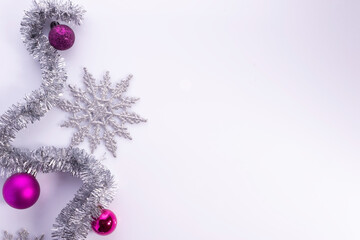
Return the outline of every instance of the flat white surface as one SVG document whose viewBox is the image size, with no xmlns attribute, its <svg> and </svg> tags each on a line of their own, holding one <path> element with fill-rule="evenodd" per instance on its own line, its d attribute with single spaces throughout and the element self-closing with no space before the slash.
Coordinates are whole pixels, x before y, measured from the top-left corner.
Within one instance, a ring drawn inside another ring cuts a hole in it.
<svg viewBox="0 0 360 240">
<path fill-rule="evenodd" d="M 102 149 L 96 150 L 96 157 L 105 158 L 104 163 L 111 168 L 119 183 L 119 192 L 111 208 L 119 217 L 120 223 L 115 233 L 107 237 L 100 237 L 91 232 L 88 239 L 147 240 L 339 240 L 360 238 L 360 147 L 360 46 L 360 2 L 355 0 L 271 0 L 188 0 L 176 1 L 154 0 L 78 0 L 88 10 L 83 26 L 75 28 L 77 38 L 75 47 L 63 54 L 66 60 L 71 83 L 81 84 L 82 67 L 86 66 L 98 78 L 109 69 L 114 81 L 132 72 L 135 76 L 128 95 L 142 97 L 133 110 L 149 119 L 148 123 L 130 127 L 134 141 L 118 140 L 118 158 L 114 159 Z M 2 70 L 0 84 L 0 109 L 2 113 L 40 85 L 40 68 L 28 54 L 20 40 L 19 25 L 24 10 L 31 6 L 29 1 L 1 0 L 0 5 L 0 66 Z M 22 211 L 11 209 L 0 199 L 0 228 L 12 231 L 25 227 L 35 234 L 45 233 L 49 239 L 51 227 L 56 217 L 82 183 L 65 174 L 40 175 L 39 179 L 42 189 L 40 200 L 33 208 Z M 67 114 L 54 109 L 40 121 L 19 133 L 14 145 L 33 149 L 44 145 L 67 146 L 73 130 L 58 127 Z"/>
</svg>

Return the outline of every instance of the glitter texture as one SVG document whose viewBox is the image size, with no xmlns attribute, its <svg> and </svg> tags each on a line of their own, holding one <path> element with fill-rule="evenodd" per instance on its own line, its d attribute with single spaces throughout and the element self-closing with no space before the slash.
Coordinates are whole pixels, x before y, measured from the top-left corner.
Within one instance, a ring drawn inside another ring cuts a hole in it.
<svg viewBox="0 0 360 240">
<path fill-rule="evenodd" d="M 53 27 L 49 33 L 49 41 L 50 43 L 55 49 L 60 50 L 65 50 L 70 49 L 73 45 L 75 41 L 75 34 L 71 28 L 66 25 L 57 25 Z"/>
<path fill-rule="evenodd" d="M 15 237 L 11 234 L 5 231 L 3 236 L 2 240 L 45 240 L 44 235 L 43 235 L 39 237 L 34 238 L 30 238 L 29 233 L 29 232 L 25 230 L 22 230 L 17 233 L 16 237 Z"/>
<path fill-rule="evenodd" d="M 107 207 L 114 198 L 114 181 L 111 172 L 107 169 L 97 160 L 80 149 L 71 147 L 67 148 L 44 147 L 34 150 L 22 149 L 13 147 L 11 143 L 17 132 L 44 116 L 49 110 L 60 102 L 60 96 L 64 87 L 67 77 L 64 60 L 50 44 L 47 37 L 42 33 L 46 20 L 59 21 L 67 23 L 80 24 L 85 10 L 69 1 L 64 2 L 56 0 L 48 1 L 34 2 L 33 8 L 26 12 L 21 24 L 21 33 L 28 52 L 40 63 L 43 80 L 41 86 L 26 97 L 24 101 L 14 105 L 0 117 L 0 175 L 6 177 L 16 173 L 22 173 L 26 172 L 31 174 L 39 172 L 47 173 L 54 172 L 66 172 L 82 180 L 83 184 L 74 197 L 60 212 L 53 226 L 52 238 L 59 240 L 80 240 L 85 239 L 89 232 L 94 218 L 98 218 L 101 213 L 98 206 Z M 25 240 L 28 238 L 19 238 Z"/>
<path fill-rule="evenodd" d="M 90 144 L 91 152 L 93 152 L 100 143 L 104 142 L 105 147 L 116 157 L 117 144 L 116 146 L 115 136 L 131 139 L 130 134 L 125 126 L 127 123 L 134 124 L 147 121 L 135 113 L 127 111 L 139 98 L 125 97 L 124 94 L 127 90 L 132 76 L 130 75 L 112 88 L 108 71 L 98 85 L 92 75 L 84 67 L 84 75 L 83 80 L 85 86 L 84 90 L 73 86 L 69 86 L 75 102 L 63 101 L 58 104 L 61 109 L 72 114 L 68 121 L 62 124 L 63 127 L 71 127 L 77 130 L 73 136 L 71 142 L 71 146 L 76 146 L 82 142 L 87 138 Z"/>
</svg>

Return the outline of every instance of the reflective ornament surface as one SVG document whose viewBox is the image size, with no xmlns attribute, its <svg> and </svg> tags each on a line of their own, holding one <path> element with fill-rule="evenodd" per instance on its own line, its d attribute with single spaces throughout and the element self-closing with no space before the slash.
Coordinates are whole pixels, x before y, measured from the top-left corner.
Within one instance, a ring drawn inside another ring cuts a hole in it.
<svg viewBox="0 0 360 240">
<path fill-rule="evenodd" d="M 40 186 L 38 182 L 34 176 L 26 173 L 17 173 L 8 178 L 4 184 L 3 189 L 3 196 L 5 201 L 12 207 L 18 209 L 25 209 L 30 207 L 34 205 L 37 201 L 40 195 Z"/>
<path fill-rule="evenodd" d="M 117 219 L 114 213 L 111 211 L 107 209 L 103 209 L 101 214 L 99 218 L 95 220 L 92 224 L 92 227 L 95 232 L 100 235 L 108 235 L 112 233 L 115 229 L 117 225 Z"/>
</svg>

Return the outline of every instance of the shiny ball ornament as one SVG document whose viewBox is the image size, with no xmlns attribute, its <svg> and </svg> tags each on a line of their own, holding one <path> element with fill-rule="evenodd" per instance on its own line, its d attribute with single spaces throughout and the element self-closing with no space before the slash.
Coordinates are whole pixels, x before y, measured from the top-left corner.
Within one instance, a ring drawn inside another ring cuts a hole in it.
<svg viewBox="0 0 360 240">
<path fill-rule="evenodd" d="M 40 186 L 38 182 L 34 176 L 26 173 L 17 173 L 8 178 L 4 184 L 3 189 L 3 196 L 5 201 L 12 207 L 18 209 L 25 209 L 30 207 L 34 205 L 37 201 L 40 195 Z"/>
<path fill-rule="evenodd" d="M 108 235 L 112 233 L 115 229 L 117 225 L 117 219 L 115 215 L 112 211 L 106 209 L 102 209 L 102 212 L 99 218 L 93 221 L 92 226 L 93 229 L 97 234 L 102 235 Z"/>
<path fill-rule="evenodd" d="M 51 23 L 51 29 L 48 36 L 50 44 L 56 49 L 59 50 L 66 50 L 72 47 L 75 41 L 75 34 L 74 32 L 69 26 L 60 24 L 59 24 L 55 22 Z"/>
</svg>

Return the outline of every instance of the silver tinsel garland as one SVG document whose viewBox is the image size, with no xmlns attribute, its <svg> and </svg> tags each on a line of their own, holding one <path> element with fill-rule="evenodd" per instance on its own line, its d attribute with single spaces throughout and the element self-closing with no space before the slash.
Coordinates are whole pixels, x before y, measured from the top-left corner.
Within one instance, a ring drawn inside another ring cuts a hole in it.
<svg viewBox="0 0 360 240">
<path fill-rule="evenodd" d="M 0 175 L 5 177 L 20 172 L 26 172 L 34 174 L 41 172 L 45 173 L 54 172 L 65 172 L 81 179 L 83 184 L 76 194 L 74 198 L 61 212 L 57 217 L 52 235 L 52 239 L 71 240 L 85 239 L 91 228 L 91 222 L 101 214 L 100 207 L 107 207 L 114 197 L 114 182 L 112 174 L 101 163 L 78 148 L 70 148 L 42 147 L 33 151 L 12 147 L 11 142 L 15 137 L 17 132 L 28 124 L 40 119 L 47 112 L 60 101 L 60 96 L 65 84 L 67 77 L 64 60 L 54 48 L 49 44 L 48 39 L 43 32 L 43 28 L 47 20 L 58 21 L 80 25 L 85 10 L 69 1 L 65 2 L 55 1 L 48 1 L 34 2 L 33 8 L 26 12 L 21 24 L 21 33 L 27 49 L 34 58 L 39 61 L 42 72 L 43 81 L 39 89 L 27 96 L 24 101 L 13 106 L 4 114 L 0 118 Z"/>
</svg>

